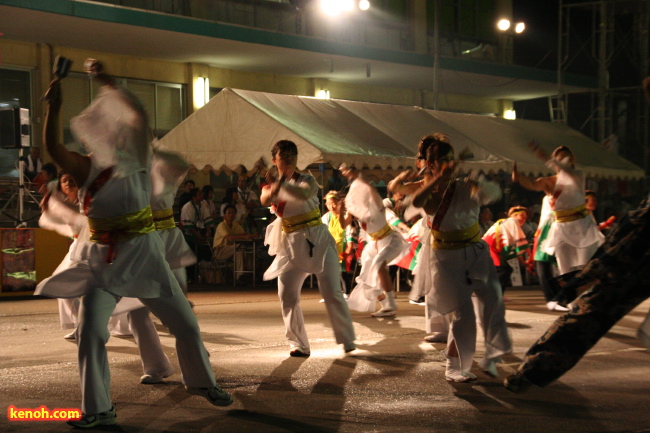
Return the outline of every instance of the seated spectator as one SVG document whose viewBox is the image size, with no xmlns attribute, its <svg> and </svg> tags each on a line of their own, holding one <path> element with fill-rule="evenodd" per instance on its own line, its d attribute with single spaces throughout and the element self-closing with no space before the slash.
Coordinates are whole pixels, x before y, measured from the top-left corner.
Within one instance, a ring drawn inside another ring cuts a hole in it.
<svg viewBox="0 0 650 433">
<path fill-rule="evenodd" d="M 58 187 L 57 168 L 53 163 L 47 163 L 42 166 L 41 174 L 43 181 L 43 185 L 40 187 L 39 192 L 44 195 L 47 193 L 51 193 L 55 191 Z"/>
<path fill-rule="evenodd" d="M 40 148 L 36 147 L 31 147 L 30 152 L 26 158 L 24 172 L 25 176 L 32 182 L 41 171 L 43 166 L 40 156 Z"/>
<path fill-rule="evenodd" d="M 214 188 L 209 185 L 205 185 L 202 189 L 203 198 L 200 203 L 200 218 L 203 224 L 204 236 L 209 239 L 213 238 L 217 220 L 216 204 L 213 202 L 214 192 Z"/>
<path fill-rule="evenodd" d="M 244 225 L 244 220 L 247 214 L 245 205 L 239 201 L 239 194 L 237 188 L 230 187 L 226 191 L 226 193 L 221 206 L 220 211 L 221 216 L 225 218 L 225 210 L 228 205 L 234 206 L 236 210 L 236 214 L 235 221 L 239 223 L 240 225 Z"/>
<path fill-rule="evenodd" d="M 183 188 L 183 192 L 179 198 L 178 202 L 179 204 L 179 209 L 182 210 L 186 203 L 190 201 L 191 199 L 190 191 L 196 187 L 194 181 L 192 180 L 188 180 L 184 183 Z"/>
<path fill-rule="evenodd" d="M 200 217 L 200 204 L 203 198 L 203 192 L 198 188 L 194 188 L 189 191 L 190 201 L 185 204 L 181 210 L 180 221 L 180 227 L 184 235 L 186 241 L 190 247 L 195 253 L 199 262 L 203 260 L 210 261 L 210 254 L 202 231 L 203 227 L 203 223 Z M 197 275 L 197 270 L 196 265 L 191 265 L 187 270 L 188 280 L 193 280 Z"/>
<path fill-rule="evenodd" d="M 332 169 L 332 174 L 328 177 L 327 182 L 327 189 L 339 192 L 347 185 L 346 179 L 342 177 L 340 171 L 336 169 Z"/>
<path fill-rule="evenodd" d="M 218 260 L 226 260 L 234 256 L 235 250 L 234 241 L 253 239 L 255 235 L 247 234 L 241 225 L 235 221 L 237 211 L 234 205 L 227 204 L 224 209 L 224 220 L 217 226 L 213 242 L 213 250 L 214 258 Z M 244 269 L 243 254 L 239 253 L 235 259 L 235 271 L 239 271 Z"/>
<path fill-rule="evenodd" d="M 491 209 L 487 206 L 482 206 L 478 217 L 481 234 L 482 237 L 487 231 L 494 223 L 492 219 L 493 215 Z"/>
</svg>

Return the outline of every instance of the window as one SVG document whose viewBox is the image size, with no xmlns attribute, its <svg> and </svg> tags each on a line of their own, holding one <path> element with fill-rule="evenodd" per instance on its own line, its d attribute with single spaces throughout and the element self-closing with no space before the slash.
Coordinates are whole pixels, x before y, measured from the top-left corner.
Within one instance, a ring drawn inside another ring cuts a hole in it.
<svg viewBox="0 0 650 433">
<path fill-rule="evenodd" d="M 32 105 L 31 94 L 31 74 L 29 70 L 9 69 L 0 69 L 0 102 L 17 102 L 21 108 L 26 108 L 31 110 Z M 0 176 L 7 176 L 16 177 L 18 174 L 16 169 L 18 157 L 18 149 L 0 149 Z"/>
<path fill-rule="evenodd" d="M 186 115 L 184 94 L 185 90 L 184 85 L 122 78 L 117 78 L 116 82 L 131 92 L 141 101 L 148 115 L 149 127 L 153 129 L 156 136 L 161 138 L 182 121 Z M 64 100 L 61 113 L 64 124 L 64 143 L 70 143 L 74 141 L 69 124 L 71 119 L 88 106 L 100 87 L 96 80 L 90 80 L 87 75 L 71 73 L 69 77 L 62 81 Z"/>
</svg>

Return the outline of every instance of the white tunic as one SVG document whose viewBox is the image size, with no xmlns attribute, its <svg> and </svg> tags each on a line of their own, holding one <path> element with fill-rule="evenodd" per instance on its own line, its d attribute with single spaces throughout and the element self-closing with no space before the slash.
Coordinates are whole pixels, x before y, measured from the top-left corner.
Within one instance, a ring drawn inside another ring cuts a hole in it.
<svg viewBox="0 0 650 433">
<path fill-rule="evenodd" d="M 270 280 L 290 270 L 296 270 L 312 274 L 318 274 L 323 272 L 326 251 L 331 247 L 336 255 L 336 245 L 325 224 L 305 228 L 286 234 L 282 229 L 282 218 L 286 218 L 305 214 L 319 207 L 319 200 L 317 196 L 318 184 L 311 174 L 302 173 L 287 181 L 282 187 L 274 203 L 277 219 L 266 228 L 265 245 L 269 245 L 269 255 L 275 255 L 275 259 L 264 274 L 264 280 Z M 304 200 L 298 199 L 288 193 L 286 189 L 299 188 L 303 190 L 308 190 L 308 198 Z"/>
<path fill-rule="evenodd" d="M 431 245 L 431 236 L 427 236 L 423 241 L 423 245 L 420 253 L 417 277 L 423 280 L 417 282 L 425 288 L 428 301 L 436 312 L 442 315 L 447 314 L 458 309 L 460 305 L 470 300 L 475 288 L 472 281 L 481 281 L 487 284 L 490 269 L 494 267 L 487 244 L 482 240 L 460 249 L 434 249 Z M 498 199 L 501 194 L 497 184 L 487 181 L 481 181 L 476 189 L 472 188 L 472 184 L 457 180 L 453 197 L 444 217 L 441 222 L 439 231 L 448 232 L 465 229 L 477 223 L 480 206 L 488 204 Z M 428 215 L 428 224 L 430 227 L 434 216 Z"/>
<path fill-rule="evenodd" d="M 554 253 L 553 249 L 558 245 L 562 243 L 566 243 L 576 248 L 585 248 L 594 244 L 601 245 L 604 241 L 604 237 L 597 227 L 595 221 L 587 216 L 587 217 L 568 222 L 558 222 L 556 219 L 552 224 L 547 238 L 543 245 L 543 251 L 550 255 Z M 554 206 L 554 211 L 563 211 L 576 208 L 585 204 L 585 181 L 584 174 L 579 170 L 575 170 L 571 173 L 566 170 L 562 169 L 558 172 L 554 195 L 557 198 Z"/>
<path fill-rule="evenodd" d="M 187 171 L 187 164 L 176 155 L 156 149 L 153 154 L 151 173 L 152 190 L 151 197 L 151 207 L 153 212 L 172 208 L 178 187 L 184 178 Z M 165 258 L 172 269 L 190 266 L 196 263 L 196 257 L 184 238 L 182 231 L 177 226 L 175 228 L 157 231 L 165 246 Z"/>
<path fill-rule="evenodd" d="M 121 216 L 142 210 L 150 205 L 151 185 L 148 169 L 151 153 L 146 116 L 140 104 L 127 92 L 121 89 L 112 89 L 104 86 L 90 106 L 71 122 L 73 133 L 90 149 L 91 167 L 86 183 L 79 189 L 79 196 L 86 216 L 99 219 Z M 163 256 L 165 247 L 156 231 L 118 242 L 115 246 L 113 261 L 109 256 L 110 245 L 93 242 L 77 242 L 70 252 L 71 263 L 68 268 L 41 282 L 35 293 L 49 296 L 67 298 L 81 296 L 92 290 L 105 290 L 115 295 L 136 298 L 152 298 L 171 295 L 176 291 L 180 292 L 180 287 Z M 95 179 L 109 167 L 113 168 L 110 177 L 97 191 L 93 191 Z"/>
<path fill-rule="evenodd" d="M 360 260 L 361 271 L 356 280 L 357 284 L 350 295 L 347 303 L 350 308 L 357 311 L 368 312 L 374 311 L 377 298 L 382 292 L 379 279 L 379 272 L 382 266 L 396 263 L 409 251 L 409 245 L 400 233 L 390 229 L 390 234 L 376 241 L 367 234 L 366 241 Z M 347 210 L 359 220 L 366 234 L 379 232 L 387 226 L 386 215 L 382 201 L 374 187 L 359 178 L 352 182 L 345 200 Z"/>
</svg>

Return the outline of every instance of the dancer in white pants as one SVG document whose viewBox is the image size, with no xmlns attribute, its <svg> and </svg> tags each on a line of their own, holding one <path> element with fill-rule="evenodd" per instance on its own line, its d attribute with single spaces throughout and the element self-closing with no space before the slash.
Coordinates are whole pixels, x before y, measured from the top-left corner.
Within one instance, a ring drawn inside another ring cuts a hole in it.
<svg viewBox="0 0 650 433">
<path fill-rule="evenodd" d="M 356 173 L 356 169 L 342 165 L 339 170 L 351 183 L 350 187 L 345 199 L 346 209 L 348 213 L 347 218 L 357 218 L 365 235 L 366 242 L 360 259 L 361 271 L 356 280 L 356 285 L 348 299 L 348 304 L 351 309 L 363 312 L 372 312 L 371 317 L 394 317 L 397 312 L 393 283 L 388 270 L 388 266 L 396 263 L 408 252 L 409 246 L 401 233 L 393 230 L 387 221 L 383 202 L 375 188 L 359 177 Z M 380 305 L 379 310 L 375 311 L 377 300 Z"/>
<path fill-rule="evenodd" d="M 82 296 L 78 332 L 79 364 L 82 392 L 82 419 L 68 422 L 75 427 L 87 428 L 99 425 L 113 425 L 118 421 L 110 396 L 110 376 L 105 345 L 108 338 L 107 323 L 119 299 L 123 297 L 139 298 L 157 316 L 176 338 L 176 345 L 184 384 L 190 393 L 204 396 L 212 404 L 224 406 L 232 403 L 232 397 L 217 385 L 200 334 L 198 324 L 189 304 L 163 255 L 164 245 L 155 230 L 150 204 L 151 184 L 148 171 L 151 155 L 146 113 L 134 96 L 115 86 L 112 79 L 101 71 L 101 65 L 95 61 L 89 63 L 90 72 L 104 84 L 94 102 L 71 123 L 74 135 L 92 151 L 88 157 L 72 152 L 58 142 L 58 119 L 61 103 L 60 80 L 53 81 L 46 95 L 48 107 L 44 131 L 44 141 L 51 156 L 63 169 L 70 173 L 80 187 L 80 200 L 90 228 L 91 242 L 79 243 L 71 253 L 71 266 L 42 282 L 38 289 L 40 294 L 58 297 Z"/>
<path fill-rule="evenodd" d="M 476 318 L 474 307 L 479 312 L 478 317 L 485 336 L 485 355 L 480 364 L 484 371 L 494 376 L 499 375 L 495 365 L 500 356 L 512 350 L 505 319 L 505 310 L 495 268 L 492 262 L 487 245 L 481 240 L 478 219 L 480 206 L 500 198 L 500 189 L 496 183 L 483 180 L 456 180 L 454 174 L 454 152 L 447 137 L 441 137 L 427 150 L 427 163 L 432 175 L 414 195 L 413 205 L 424 209 L 430 221 L 431 233 L 429 243 L 424 246 L 419 259 L 427 265 L 421 267 L 419 273 L 427 290 L 426 305 L 442 315 L 451 314 L 451 323 L 446 353 L 447 363 L 445 376 L 448 380 L 460 382 L 472 381 L 477 377 L 470 372 L 474 357 L 476 342 Z"/>
<path fill-rule="evenodd" d="M 318 185 L 312 175 L 296 172 L 298 153 L 295 143 L 288 140 L 281 140 L 272 148 L 272 159 L 277 169 L 279 179 L 267 173 L 267 184 L 262 188 L 261 201 L 264 206 L 272 205 L 277 218 L 267 229 L 265 244 L 269 245 L 269 255 L 275 255 L 275 259 L 264 275 L 265 281 L 278 277 L 278 289 L 287 338 L 291 348 L 290 355 L 302 357 L 310 355 L 310 345 L 305 328 L 303 315 L 300 305 L 300 293 L 304 280 L 311 274 L 316 274 L 321 295 L 324 300 L 337 343 L 343 345 L 345 353 L 355 349 L 355 335 L 350 313 L 341 289 L 340 267 L 335 243 L 326 226 L 322 223 L 317 195 Z"/>
<path fill-rule="evenodd" d="M 604 237 L 599 231 L 596 223 L 585 206 L 585 177 L 583 172 L 575 167 L 575 157 L 572 151 L 566 146 L 559 147 L 554 150 L 549 158 L 537 143 L 531 142 L 530 147 L 537 157 L 546 162 L 548 166 L 556 171 L 557 175 L 540 178 L 533 181 L 518 173 L 515 165 L 512 176 L 513 181 L 519 183 L 527 189 L 546 192 L 550 197 L 550 204 L 554 212 L 554 219 L 544 243 L 540 245 L 543 251 L 550 255 L 555 255 L 560 273 L 564 274 L 579 269 L 587 263 L 600 245 L 604 242 Z"/>
<path fill-rule="evenodd" d="M 412 196 L 433 176 L 426 163 L 427 152 L 430 146 L 436 142 L 446 140 L 446 135 L 440 133 L 424 136 L 418 144 L 418 151 L 416 155 L 416 173 L 409 169 L 401 173 L 388 183 L 387 187 L 389 191 L 407 196 L 412 200 Z M 418 301 L 422 297 L 426 297 L 427 292 L 436 288 L 425 286 L 427 279 L 419 275 L 422 268 L 429 266 L 429 262 L 423 263 L 420 252 L 431 247 L 430 241 L 431 235 L 430 219 L 426 215 L 422 209 L 418 209 L 411 205 L 405 210 L 405 219 L 409 219 L 419 213 L 422 217 L 412 228 L 412 233 L 415 233 L 421 245 L 416 253 L 416 264 L 412 272 L 414 276 L 412 288 L 409 298 L 414 301 Z M 435 311 L 430 304 L 425 303 L 425 324 L 427 335 L 423 338 L 428 343 L 446 343 L 448 339 L 450 316 L 442 315 Z M 419 180 L 418 176 L 423 176 Z"/>
</svg>

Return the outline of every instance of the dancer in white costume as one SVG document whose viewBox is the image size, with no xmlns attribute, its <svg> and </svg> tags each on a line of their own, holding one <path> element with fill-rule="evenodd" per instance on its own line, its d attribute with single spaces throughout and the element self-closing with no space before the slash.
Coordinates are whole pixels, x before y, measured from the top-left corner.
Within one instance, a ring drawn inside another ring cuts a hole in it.
<svg viewBox="0 0 650 433">
<path fill-rule="evenodd" d="M 451 313 L 452 317 L 446 353 L 447 363 L 445 376 L 449 380 L 460 382 L 471 381 L 477 377 L 469 372 L 474 358 L 476 342 L 476 324 L 475 307 L 485 336 L 485 358 L 479 362 L 482 369 L 493 376 L 498 375 L 495 363 L 499 361 L 500 356 L 511 351 L 511 344 L 505 320 L 505 311 L 496 272 L 486 244 L 480 238 L 478 219 L 480 206 L 500 198 L 500 190 L 497 184 L 483 179 L 473 180 L 458 180 L 454 178 L 454 150 L 448 142 L 438 140 L 429 147 L 427 155 L 427 164 L 433 175 L 414 195 L 413 202 L 414 206 L 423 208 L 429 217 L 431 230 L 430 242 L 421 252 L 420 259 L 423 264 L 419 272 L 428 290 L 426 301 L 434 311 L 442 315 Z"/>
<path fill-rule="evenodd" d="M 448 137 L 444 134 L 436 133 L 423 137 L 420 141 L 416 158 L 416 166 L 418 173 L 408 170 L 401 173 L 388 183 L 388 189 L 392 192 L 411 196 L 421 188 L 427 180 L 431 180 L 432 174 L 426 163 L 427 149 L 434 143 L 438 141 L 448 142 Z M 413 227 L 417 227 L 417 235 L 421 243 L 418 253 L 416 265 L 412 272 L 414 276 L 410 299 L 416 301 L 425 296 L 429 290 L 434 290 L 434 287 L 425 287 L 426 279 L 419 275 L 422 266 L 428 266 L 428 262 L 422 265 L 421 252 L 430 247 L 430 231 L 429 220 L 421 209 L 417 209 L 424 217 Z M 425 302 L 425 323 L 427 335 L 423 339 L 431 343 L 442 343 L 447 342 L 449 330 L 449 315 L 438 314 L 431 306 Z M 411 206 L 405 211 L 406 219 L 411 218 L 415 208 Z M 418 174 L 422 174 L 422 179 L 416 180 Z"/>
<path fill-rule="evenodd" d="M 346 208 L 349 219 L 353 216 L 358 219 L 365 234 L 366 242 L 360 259 L 361 271 L 356 280 L 357 284 L 348 298 L 348 304 L 351 309 L 363 312 L 370 312 L 375 310 L 376 302 L 379 301 L 381 307 L 371 315 L 375 317 L 391 317 L 396 315 L 397 309 L 392 281 L 388 269 L 389 264 L 397 263 L 408 251 L 409 246 L 402 235 L 391 228 L 386 219 L 386 215 L 382 200 L 375 188 L 356 175 L 356 169 L 342 165 L 339 169 L 344 176 L 351 182 L 345 201 Z"/>
<path fill-rule="evenodd" d="M 277 256 L 264 275 L 265 281 L 278 277 L 278 289 L 286 332 L 291 348 L 290 356 L 310 356 L 310 345 L 305 328 L 303 315 L 300 305 L 300 292 L 304 281 L 311 273 L 316 275 L 337 343 L 344 345 L 344 351 L 349 352 L 355 349 L 355 335 L 350 313 L 342 292 L 340 282 L 340 267 L 335 243 L 326 226 L 322 223 L 319 208 L 318 185 L 312 175 L 296 172 L 298 153 L 295 143 L 287 140 L 281 140 L 272 148 L 272 160 L 277 168 L 279 180 L 267 172 L 267 184 L 262 188 L 261 199 L 262 205 L 267 206 L 272 204 L 278 218 L 267 228 L 265 244 L 269 245 L 269 254 Z"/>
<path fill-rule="evenodd" d="M 82 419 L 68 423 L 79 428 L 116 424 L 117 418 L 110 396 L 110 376 L 105 344 L 108 339 L 107 323 L 119 299 L 124 296 L 138 298 L 157 316 L 176 338 L 176 347 L 185 386 L 190 393 L 204 396 L 211 404 L 224 406 L 232 403 L 232 397 L 217 385 L 200 334 L 198 324 L 189 304 L 163 255 L 164 245 L 155 230 L 150 205 L 151 189 L 148 168 L 151 156 L 146 115 L 138 101 L 126 91 L 115 87 L 111 78 L 102 72 L 100 63 L 89 61 L 89 70 L 103 85 L 92 104 L 71 122 L 73 131 L 79 140 L 92 151 L 89 157 L 68 150 L 58 142 L 58 120 L 61 103 L 60 80 L 53 81 L 46 95 L 48 107 L 44 130 L 44 141 L 51 157 L 81 185 L 80 198 L 90 228 L 91 242 L 80 243 L 71 253 L 71 266 L 39 286 L 39 294 L 57 297 L 83 296 L 79 313 L 78 342 L 82 397 Z"/>
<path fill-rule="evenodd" d="M 518 173 L 515 166 L 513 172 L 513 181 L 519 183 L 527 189 L 545 192 L 551 196 L 550 202 L 555 217 L 542 248 L 549 255 L 555 255 L 560 273 L 564 274 L 580 268 L 586 264 L 597 249 L 604 241 L 604 237 L 600 232 L 595 222 L 585 207 L 585 177 L 583 172 L 575 168 L 575 157 L 572 151 L 566 146 L 562 146 L 555 149 L 549 159 L 537 144 L 531 141 L 530 146 L 532 151 L 551 168 L 557 171 L 556 175 L 537 179 L 533 181 Z"/>
<path fill-rule="evenodd" d="M 189 164 L 176 154 L 159 149 L 154 149 L 151 170 L 151 184 L 152 188 L 151 199 L 152 213 L 155 227 L 165 246 L 165 257 L 183 292 L 187 294 L 187 277 L 186 268 L 196 263 L 196 257 L 184 237 L 182 232 L 175 224 L 172 207 L 179 186 L 186 175 Z"/>
<path fill-rule="evenodd" d="M 173 369 L 161 346 L 160 339 L 147 310 L 140 302 L 132 298 L 122 298 L 118 303 L 109 323 L 108 329 L 111 335 L 123 334 L 133 335 L 141 356 L 144 374 L 141 378 L 141 383 L 158 383 L 173 373 Z M 58 274 L 64 271 L 72 264 L 70 257 L 70 251 L 77 247 L 77 242 L 89 242 L 89 236 L 87 218 L 80 212 L 77 197 L 78 188 L 69 174 L 61 172 L 59 176 L 59 185 L 57 190 L 46 196 L 42 202 L 42 213 L 38 223 L 41 227 L 75 239 L 67 255 L 54 272 Z M 78 325 L 79 298 L 58 298 L 60 318 L 63 329 L 75 328 L 72 332 L 63 338 L 72 340 L 76 339 L 76 329 Z"/>
</svg>

